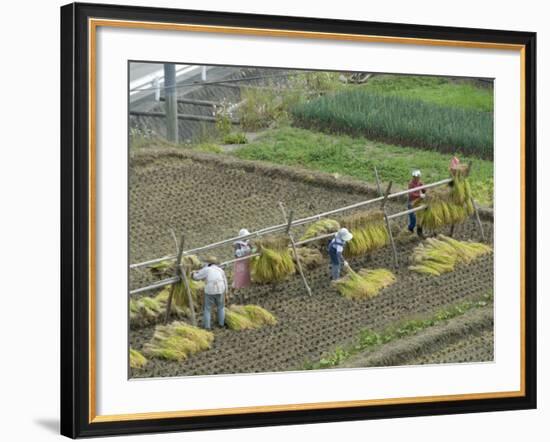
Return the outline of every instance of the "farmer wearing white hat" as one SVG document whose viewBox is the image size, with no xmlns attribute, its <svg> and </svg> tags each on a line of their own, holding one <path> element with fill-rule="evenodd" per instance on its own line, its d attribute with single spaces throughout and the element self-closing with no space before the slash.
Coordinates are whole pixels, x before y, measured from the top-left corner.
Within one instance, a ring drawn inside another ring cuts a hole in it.
<svg viewBox="0 0 550 442">
<path fill-rule="evenodd" d="M 341 228 L 336 234 L 334 238 L 330 242 L 328 246 L 328 250 L 330 261 L 331 280 L 339 279 L 342 267 L 348 265 L 343 256 L 343 252 L 345 243 L 351 240 L 354 236 L 345 228 Z"/>
<path fill-rule="evenodd" d="M 424 199 L 427 191 L 423 189 L 408 193 L 408 202 L 407 207 L 409 210 L 413 208 L 415 203 L 420 199 Z M 408 224 L 408 230 L 413 234 L 416 226 L 417 233 L 420 237 L 424 237 L 423 236 L 422 226 L 417 226 L 417 218 L 415 212 L 408 214 L 409 223 Z M 423 186 L 423 184 L 420 178 L 421 176 L 421 171 L 417 169 L 412 171 L 412 178 L 408 185 L 408 189 L 411 189 Z"/>
<path fill-rule="evenodd" d="M 200 270 L 192 273 L 193 280 L 205 280 L 205 294 L 203 312 L 203 327 L 208 330 L 212 327 L 210 326 L 211 318 L 211 310 L 213 305 L 216 304 L 218 322 L 220 327 L 224 327 L 225 321 L 225 317 L 224 306 L 225 302 L 224 298 L 228 287 L 227 280 L 224 270 L 218 266 L 218 261 L 216 257 L 210 256 L 205 259 L 206 265 Z"/>
<path fill-rule="evenodd" d="M 248 287 L 251 283 L 250 268 L 250 259 L 244 259 L 234 263 L 234 268 L 232 289 L 236 290 Z M 249 239 L 240 239 L 234 242 L 234 254 L 235 258 L 242 258 L 251 254 L 252 250 Z M 243 228 L 238 233 L 239 237 L 244 237 L 251 234 L 247 229 Z"/>
</svg>

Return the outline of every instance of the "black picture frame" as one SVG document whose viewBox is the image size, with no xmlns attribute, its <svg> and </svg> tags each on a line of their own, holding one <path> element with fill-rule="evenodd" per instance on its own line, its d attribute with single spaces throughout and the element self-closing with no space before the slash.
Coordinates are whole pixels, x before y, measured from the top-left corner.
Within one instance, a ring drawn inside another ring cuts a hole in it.
<svg viewBox="0 0 550 442">
<path fill-rule="evenodd" d="M 433 415 L 536 408 L 536 128 L 536 33 L 524 32 L 338 20 L 158 8 L 74 3 L 61 7 L 61 434 L 72 438 L 137 433 L 229 428 Z M 524 315 L 524 395 L 520 396 L 348 407 L 191 417 L 174 417 L 97 422 L 90 418 L 90 322 L 89 287 L 90 280 L 89 203 L 90 199 L 88 142 L 89 136 L 88 66 L 89 54 L 89 18 L 98 18 L 168 23 L 180 23 L 262 29 L 276 29 L 322 33 L 335 33 L 520 45 L 524 47 L 524 79 L 525 83 L 524 122 L 524 165 L 524 242 Z"/>
</svg>

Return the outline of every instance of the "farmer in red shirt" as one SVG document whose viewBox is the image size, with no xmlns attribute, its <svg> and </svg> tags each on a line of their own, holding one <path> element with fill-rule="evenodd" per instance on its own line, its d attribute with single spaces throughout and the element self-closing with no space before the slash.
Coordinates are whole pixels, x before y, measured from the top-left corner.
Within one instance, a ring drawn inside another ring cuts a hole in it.
<svg viewBox="0 0 550 442">
<path fill-rule="evenodd" d="M 408 203 L 407 207 L 409 210 L 413 208 L 415 203 L 418 200 L 424 198 L 426 193 L 425 189 L 414 191 L 408 194 Z M 423 238 L 422 226 L 416 226 L 417 222 L 416 213 L 409 213 L 408 217 L 409 219 L 408 230 L 413 234 L 415 227 L 416 227 L 418 235 Z M 421 174 L 420 170 L 414 170 L 412 173 L 412 178 L 408 185 L 408 189 L 412 189 L 418 187 L 423 186 L 421 179 L 420 181 Z"/>
</svg>

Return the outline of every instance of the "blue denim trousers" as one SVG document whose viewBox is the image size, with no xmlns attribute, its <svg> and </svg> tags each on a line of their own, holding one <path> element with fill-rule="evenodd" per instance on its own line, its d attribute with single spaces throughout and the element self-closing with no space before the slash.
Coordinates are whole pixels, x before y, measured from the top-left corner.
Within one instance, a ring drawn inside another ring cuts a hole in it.
<svg viewBox="0 0 550 442">
<path fill-rule="evenodd" d="M 330 262 L 330 268 L 331 278 L 332 280 L 336 280 L 340 278 L 341 268 L 342 270 L 342 265 L 339 263 Z"/>
<path fill-rule="evenodd" d="M 416 213 L 409 213 L 408 216 L 409 221 L 408 228 L 409 231 L 414 231 L 417 222 Z M 413 208 L 413 204 L 410 202 L 408 202 L 407 207 L 409 210 Z"/>
<path fill-rule="evenodd" d="M 203 313 L 203 326 L 206 330 L 211 328 L 211 311 L 214 304 L 216 305 L 217 312 L 218 322 L 220 326 L 224 326 L 224 320 L 225 316 L 224 307 L 224 294 L 205 294 Z"/>
</svg>

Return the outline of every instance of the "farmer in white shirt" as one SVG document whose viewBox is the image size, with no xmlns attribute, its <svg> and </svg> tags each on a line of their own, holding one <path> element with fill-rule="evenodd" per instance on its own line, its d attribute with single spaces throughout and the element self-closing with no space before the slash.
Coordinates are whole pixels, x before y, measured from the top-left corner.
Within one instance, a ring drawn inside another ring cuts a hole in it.
<svg viewBox="0 0 550 442">
<path fill-rule="evenodd" d="M 216 304 L 218 322 L 220 327 L 224 327 L 224 298 L 228 287 L 227 280 L 224 270 L 218 266 L 218 262 L 216 258 L 211 256 L 205 259 L 206 265 L 200 270 L 192 273 L 193 280 L 205 280 L 205 293 L 203 313 L 203 328 L 210 330 L 212 304 Z"/>
</svg>

